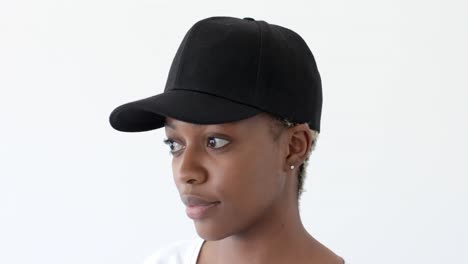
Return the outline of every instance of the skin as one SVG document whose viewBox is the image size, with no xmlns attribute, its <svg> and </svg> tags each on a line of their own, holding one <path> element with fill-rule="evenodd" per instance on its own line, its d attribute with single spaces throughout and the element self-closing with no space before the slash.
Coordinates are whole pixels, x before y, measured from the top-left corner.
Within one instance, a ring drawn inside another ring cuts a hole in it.
<svg viewBox="0 0 468 264">
<path fill-rule="evenodd" d="M 221 203 L 214 207 L 205 218 L 193 220 L 198 235 L 205 240 L 197 260 L 198 264 L 222 263 L 226 264 L 237 263 L 304 263 L 341 264 L 344 260 L 311 236 L 303 226 L 299 214 L 297 196 L 297 168 L 304 162 L 311 145 L 311 133 L 306 124 L 297 125 L 282 131 L 277 141 L 274 141 L 269 126 L 271 120 L 266 114 L 260 114 L 253 117 L 234 122 L 210 125 L 198 125 L 167 117 L 165 128 L 167 138 L 175 141 L 172 145 L 174 152 L 172 162 L 174 181 L 180 194 L 196 194 Z M 295 166 L 294 170 L 289 169 L 291 165 Z"/>
</svg>

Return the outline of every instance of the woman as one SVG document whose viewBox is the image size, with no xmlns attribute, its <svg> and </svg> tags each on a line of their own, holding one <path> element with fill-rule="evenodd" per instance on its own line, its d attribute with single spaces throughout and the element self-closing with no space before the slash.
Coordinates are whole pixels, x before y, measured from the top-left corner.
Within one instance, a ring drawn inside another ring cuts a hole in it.
<svg viewBox="0 0 468 264">
<path fill-rule="evenodd" d="M 292 30 L 251 18 L 211 17 L 199 21 L 192 26 L 185 36 L 173 60 L 164 92 L 160 94 L 119 106 L 111 113 L 110 123 L 116 130 L 128 132 L 141 132 L 164 127 L 167 137 L 164 141 L 169 147 L 173 156 L 172 163 L 173 176 L 182 201 L 186 206 L 186 213 L 194 222 L 199 239 L 175 242 L 159 250 L 145 260 L 145 264 L 164 263 L 184 264 L 219 263 L 319 263 L 342 264 L 344 260 L 310 235 L 302 224 L 298 210 L 306 166 L 311 152 L 315 146 L 320 129 L 322 94 L 320 76 L 313 56 L 303 39 Z"/>
</svg>

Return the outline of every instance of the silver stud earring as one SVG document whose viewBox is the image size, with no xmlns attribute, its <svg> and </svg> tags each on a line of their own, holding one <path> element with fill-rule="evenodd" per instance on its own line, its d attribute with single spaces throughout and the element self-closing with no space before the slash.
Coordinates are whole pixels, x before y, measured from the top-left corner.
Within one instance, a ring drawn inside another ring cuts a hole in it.
<svg viewBox="0 0 468 264">
<path fill-rule="evenodd" d="M 290 168 L 292 171 L 294 169 L 294 165 L 291 165 Z"/>
</svg>

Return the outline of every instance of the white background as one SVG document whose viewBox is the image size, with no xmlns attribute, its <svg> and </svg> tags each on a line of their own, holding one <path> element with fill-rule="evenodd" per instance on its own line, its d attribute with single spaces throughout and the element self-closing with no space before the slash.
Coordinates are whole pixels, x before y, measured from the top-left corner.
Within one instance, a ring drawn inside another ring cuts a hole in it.
<svg viewBox="0 0 468 264">
<path fill-rule="evenodd" d="M 310 161 L 301 208 L 303 222 L 312 235 L 352 264 L 367 263 L 393 264 L 398 263 L 468 263 L 467 163 L 468 159 L 467 93 L 468 30 L 467 7 L 463 1 L 335 1 L 198 1 L 109 1 L 102 0 L 60 1 L 46 0 L 42 1 L 0 0 L 0 263 L 10 264 L 139 263 L 158 248 L 170 242 L 197 236 L 192 220 L 187 217 L 172 179 L 169 150 L 162 142 L 165 135 L 163 129 L 140 133 L 125 133 L 114 130 L 108 120 L 110 112 L 121 104 L 163 92 L 170 64 L 183 36 L 196 21 L 212 16 L 250 17 L 291 28 L 302 36 L 315 56 L 322 78 L 324 97 L 321 134 Z"/>
</svg>

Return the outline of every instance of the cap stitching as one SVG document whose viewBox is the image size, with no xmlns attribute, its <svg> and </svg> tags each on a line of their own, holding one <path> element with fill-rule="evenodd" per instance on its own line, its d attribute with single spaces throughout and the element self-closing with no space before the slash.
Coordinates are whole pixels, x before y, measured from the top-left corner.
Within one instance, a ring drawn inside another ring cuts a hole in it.
<svg viewBox="0 0 468 264">
<path fill-rule="evenodd" d="M 258 83 L 259 75 L 262 59 L 262 52 L 263 36 L 261 26 L 258 21 L 254 20 L 254 21 L 258 28 L 260 33 L 260 39 L 259 56 L 256 76 L 255 91 L 258 91 Z"/>
<path fill-rule="evenodd" d="M 187 46 L 190 42 L 189 39 L 191 36 L 194 30 L 200 23 L 200 21 L 196 23 L 195 23 L 189 31 L 184 45 L 180 55 L 179 61 L 179 65 L 177 67 L 177 72 L 174 78 L 174 85 L 178 80 L 179 74 L 183 65 L 180 64 L 183 62 L 183 58 L 185 54 L 186 53 L 184 53 Z"/>
<path fill-rule="evenodd" d="M 181 88 L 174 88 L 168 91 L 169 92 L 176 90 L 183 90 L 188 91 L 201 93 L 210 95 L 228 100 L 232 102 L 248 106 L 257 110 L 262 111 L 266 111 L 256 106 L 252 105 L 248 103 L 242 102 L 216 94 L 204 91 L 196 90 Z"/>
</svg>

